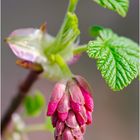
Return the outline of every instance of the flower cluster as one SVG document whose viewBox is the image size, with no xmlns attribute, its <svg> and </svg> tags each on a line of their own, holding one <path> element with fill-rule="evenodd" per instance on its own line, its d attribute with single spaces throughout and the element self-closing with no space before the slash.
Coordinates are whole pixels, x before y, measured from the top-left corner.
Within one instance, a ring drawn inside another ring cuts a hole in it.
<svg viewBox="0 0 140 140">
<path fill-rule="evenodd" d="M 55 140 L 83 140 L 83 136 L 86 129 L 86 125 L 88 125 L 92 123 L 92 114 L 94 107 L 93 99 L 91 95 L 91 91 L 89 86 L 87 82 L 83 77 L 79 76 L 75 76 L 75 77 L 65 83 L 57 83 L 54 88 L 52 92 L 50 101 L 48 105 L 48 109 L 47 114 L 49 116 L 51 116 L 52 120 L 53 127 L 55 127 Z"/>
</svg>

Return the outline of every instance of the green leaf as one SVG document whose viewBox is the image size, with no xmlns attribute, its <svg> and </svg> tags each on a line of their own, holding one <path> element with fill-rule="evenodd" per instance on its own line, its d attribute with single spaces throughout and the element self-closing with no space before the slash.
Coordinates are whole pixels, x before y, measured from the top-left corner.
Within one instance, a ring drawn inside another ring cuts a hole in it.
<svg viewBox="0 0 140 140">
<path fill-rule="evenodd" d="M 25 111 L 28 116 L 37 116 L 42 112 L 42 108 L 43 108 L 45 104 L 45 100 L 43 95 L 40 91 L 36 91 L 34 95 L 32 97 L 31 95 L 26 97 L 24 101 L 24 107 Z"/>
<path fill-rule="evenodd" d="M 92 37 L 95 37 L 99 35 L 99 32 L 104 28 L 100 26 L 92 26 L 89 28 L 89 32 Z"/>
<path fill-rule="evenodd" d="M 66 16 L 64 24 L 63 24 L 61 29 L 56 38 L 55 43 L 55 48 L 56 48 L 55 52 L 60 51 L 65 48 L 73 44 L 76 39 L 80 33 L 79 29 L 78 28 L 78 19 L 75 13 L 68 12 Z"/>
<path fill-rule="evenodd" d="M 101 30 L 98 37 L 97 37 L 95 41 L 90 41 L 88 45 L 88 48 L 87 52 L 89 56 L 90 57 L 96 59 L 97 59 L 97 66 L 99 70 L 100 70 L 103 77 L 111 89 L 116 90 L 120 90 L 129 85 L 133 79 L 137 77 L 138 73 L 138 68 L 139 52 L 139 48 L 137 44 L 131 40 L 124 37 L 120 37 L 118 36 L 110 30 L 108 29 L 103 29 L 105 30 Z"/>
<path fill-rule="evenodd" d="M 52 125 L 51 118 L 49 117 L 48 116 L 45 122 L 45 126 L 48 131 L 53 132 L 54 132 L 54 129 Z"/>
<path fill-rule="evenodd" d="M 119 37 L 117 40 L 113 40 L 111 43 L 111 45 L 113 45 L 118 48 L 123 49 L 123 52 L 124 50 L 127 55 L 128 55 L 132 62 L 136 64 L 137 66 L 138 71 L 139 71 L 140 65 L 140 60 L 139 62 L 140 54 L 140 49 L 138 45 L 138 44 L 131 40 L 127 38 L 123 37 Z"/>
<path fill-rule="evenodd" d="M 129 5 L 129 0 L 93 0 L 101 6 L 105 8 L 107 8 L 116 12 L 123 17 L 125 17 L 128 11 Z"/>
<path fill-rule="evenodd" d="M 62 25 L 59 32 L 58 33 L 53 43 L 47 48 L 46 47 L 45 54 L 48 55 L 51 53 L 58 53 L 62 51 L 73 44 L 77 38 L 80 33 L 78 26 L 78 19 L 75 13 L 69 12 L 67 12 L 66 16 Z M 71 49 L 70 51 L 72 51 Z"/>
</svg>

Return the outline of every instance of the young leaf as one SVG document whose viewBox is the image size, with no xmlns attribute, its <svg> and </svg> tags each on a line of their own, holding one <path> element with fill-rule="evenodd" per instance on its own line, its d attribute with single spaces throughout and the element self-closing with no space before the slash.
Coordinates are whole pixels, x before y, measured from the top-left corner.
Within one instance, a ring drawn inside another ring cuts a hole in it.
<svg viewBox="0 0 140 140">
<path fill-rule="evenodd" d="M 92 26 L 89 28 L 89 32 L 92 37 L 95 37 L 99 35 L 99 32 L 104 28 L 100 26 Z"/>
<path fill-rule="evenodd" d="M 119 37 L 110 30 L 108 29 L 104 29 L 100 31 L 99 35 L 96 39 L 95 41 L 90 41 L 88 45 L 88 49 L 87 52 L 89 56 L 89 57 L 97 59 L 97 66 L 99 70 L 100 70 L 103 77 L 111 89 L 116 90 L 120 90 L 129 85 L 133 79 L 137 77 L 138 73 L 138 67 L 139 51 L 138 45 L 129 39 L 128 39 L 124 37 Z"/>
<path fill-rule="evenodd" d="M 51 118 L 49 117 L 48 116 L 45 122 L 45 126 L 48 131 L 53 132 L 54 132 L 54 129 L 52 125 Z"/>
<path fill-rule="evenodd" d="M 51 53 L 55 53 L 60 52 L 66 48 L 67 47 L 72 45 L 80 33 L 79 29 L 78 28 L 78 19 L 75 13 L 69 12 L 67 12 L 64 23 L 63 24 L 54 41 L 52 45 L 47 49 L 46 48 L 46 52 L 47 54 L 51 52 Z M 53 47 L 52 49 L 52 46 L 55 46 L 55 48 Z"/>
<path fill-rule="evenodd" d="M 38 116 L 42 111 L 42 109 L 45 104 L 44 96 L 40 93 L 42 92 L 37 91 L 36 90 L 35 95 L 31 96 L 27 96 L 24 101 L 24 106 L 26 114 L 30 116 Z"/>
<path fill-rule="evenodd" d="M 107 8 L 116 12 L 123 17 L 125 17 L 128 11 L 129 5 L 129 0 L 93 0 L 101 6 L 105 8 Z"/>
</svg>

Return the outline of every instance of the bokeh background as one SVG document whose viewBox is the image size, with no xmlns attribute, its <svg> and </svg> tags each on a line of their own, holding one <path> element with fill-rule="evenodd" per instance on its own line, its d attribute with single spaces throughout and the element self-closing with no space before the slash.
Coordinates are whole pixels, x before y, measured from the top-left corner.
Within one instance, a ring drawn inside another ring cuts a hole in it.
<svg viewBox="0 0 140 140">
<path fill-rule="evenodd" d="M 139 115 L 138 103 L 139 99 L 138 88 L 138 79 L 134 80 L 131 85 L 119 92 L 112 92 L 105 83 L 96 67 L 95 61 L 91 60 L 84 54 L 83 56 L 77 64 L 71 67 L 73 73 L 82 75 L 88 80 L 92 87 L 94 92 L 93 94 L 95 103 L 95 110 L 93 114 L 93 125 L 89 126 L 85 135 L 85 140 L 138 140 L 138 121 Z M 48 32 L 55 36 L 63 20 L 64 15 L 68 4 L 68 0 L 2 0 L 2 40 L 9 35 L 10 32 L 18 28 L 33 27 L 38 27 L 45 21 L 47 21 L 48 28 Z M 81 31 L 81 43 L 87 43 L 91 39 L 88 33 L 88 29 L 90 25 L 99 25 L 111 28 L 120 35 L 126 36 L 138 42 L 138 25 L 139 27 L 138 18 L 139 14 L 138 10 L 139 0 L 130 0 L 130 8 L 127 17 L 123 18 L 111 11 L 102 8 L 96 4 L 91 0 L 80 0 L 76 12 L 79 18 L 79 27 Z M 21 68 L 15 64 L 16 59 L 17 59 L 9 48 L 7 44 L 2 41 L 2 106 L 2 115 L 3 115 L 11 100 L 15 94 L 19 85 L 26 75 L 27 75 L 28 71 Z M 32 91 L 39 89 L 43 92 L 46 97 L 47 102 L 48 101 L 49 95 L 53 87 L 53 83 L 45 79 L 40 79 L 33 85 Z M 34 132 L 36 133 L 29 134 L 31 139 L 37 140 L 41 138 L 43 140 L 53 140 L 53 134 L 41 132 Z M 27 124 L 41 122 L 44 118 L 44 112 L 41 118 L 32 118 L 26 119 Z"/>
</svg>

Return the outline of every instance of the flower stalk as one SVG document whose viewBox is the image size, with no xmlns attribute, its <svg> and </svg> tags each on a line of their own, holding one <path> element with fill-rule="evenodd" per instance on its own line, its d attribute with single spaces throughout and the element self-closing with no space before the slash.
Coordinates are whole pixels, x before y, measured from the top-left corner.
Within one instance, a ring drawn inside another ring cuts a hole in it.
<svg viewBox="0 0 140 140">
<path fill-rule="evenodd" d="M 80 45 L 82 46 L 78 46 L 78 47 L 73 49 L 73 54 L 76 55 L 80 54 L 86 51 L 87 49 L 87 45 Z"/>
<path fill-rule="evenodd" d="M 1 134 L 2 136 L 4 132 L 8 126 L 11 120 L 12 114 L 18 109 L 25 97 L 28 93 L 28 92 L 34 83 L 38 78 L 38 76 L 43 72 L 41 71 L 30 71 L 30 72 L 27 77 L 23 82 L 19 88 L 19 89 L 16 95 L 11 102 L 11 103 L 8 108 L 1 121 Z"/>
</svg>

